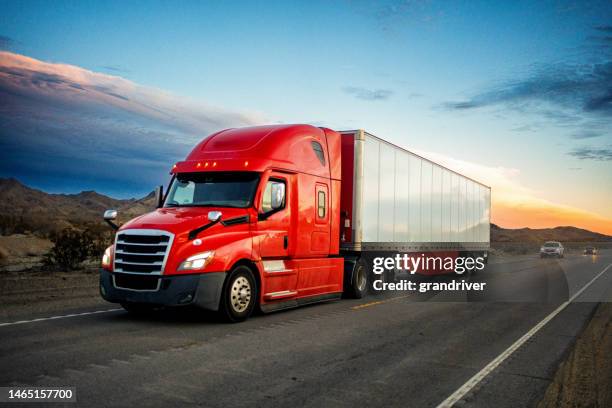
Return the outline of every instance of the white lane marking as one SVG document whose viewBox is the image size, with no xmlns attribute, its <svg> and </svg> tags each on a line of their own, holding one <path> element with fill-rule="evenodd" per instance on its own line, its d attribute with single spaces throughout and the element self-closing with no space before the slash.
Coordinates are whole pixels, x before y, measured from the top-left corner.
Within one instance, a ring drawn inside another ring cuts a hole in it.
<svg viewBox="0 0 612 408">
<path fill-rule="evenodd" d="M 47 317 L 34 319 L 30 320 L 24 320 L 13 322 L 0 323 L 0 327 L 15 325 L 30 323 L 51 320 L 74 317 L 97 314 L 106 313 L 122 310 L 122 308 L 114 308 L 116 309 L 111 309 L 79 313 Z"/>
<path fill-rule="evenodd" d="M 460 400 L 497 367 L 528 340 L 586 290 L 589 286 L 609 269 L 612 265 L 611 263 L 599 273 L 581 289 L 577 292 L 567 301 L 562 304 L 509 347 L 488 364 L 446 399 L 437 406 L 437 408 L 446 408 L 451 407 Z"/>
</svg>

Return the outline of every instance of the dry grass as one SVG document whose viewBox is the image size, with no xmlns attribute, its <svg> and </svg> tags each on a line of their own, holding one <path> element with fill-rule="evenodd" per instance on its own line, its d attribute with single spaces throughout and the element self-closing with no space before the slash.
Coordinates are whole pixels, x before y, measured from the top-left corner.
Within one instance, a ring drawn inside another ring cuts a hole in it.
<svg viewBox="0 0 612 408">
<path fill-rule="evenodd" d="M 538 408 L 569 407 L 573 408 L 602 407 L 612 407 L 612 303 L 601 303 L 597 309 L 592 319 L 578 339 L 569 357 L 561 364 L 551 384 L 548 388 L 543 399 L 539 404 Z"/>
</svg>

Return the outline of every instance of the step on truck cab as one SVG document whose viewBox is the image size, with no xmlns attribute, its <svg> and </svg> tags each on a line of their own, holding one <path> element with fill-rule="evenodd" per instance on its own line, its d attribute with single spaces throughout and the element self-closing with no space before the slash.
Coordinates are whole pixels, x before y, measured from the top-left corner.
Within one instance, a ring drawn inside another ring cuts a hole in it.
<svg viewBox="0 0 612 408">
<path fill-rule="evenodd" d="M 168 190 L 157 188 L 157 210 L 132 219 L 118 228 L 113 222 L 118 213 L 112 209 L 105 213 L 105 220 L 117 229 L 114 244 L 104 252 L 100 280 L 100 291 L 103 299 L 120 304 L 129 311 L 137 312 L 160 306 L 194 306 L 218 312 L 229 321 L 242 321 L 257 308 L 267 312 L 320 301 L 340 298 L 343 293 L 355 297 L 364 296 L 369 280 L 363 255 L 367 251 L 450 251 L 456 255 L 466 251 L 485 251 L 488 247 L 488 203 L 482 187 L 479 206 L 469 207 L 471 215 L 453 224 L 447 243 L 439 243 L 444 238 L 430 229 L 440 224 L 446 215 L 428 210 L 413 214 L 419 221 L 418 235 L 402 233 L 410 228 L 408 213 L 410 204 L 429 205 L 429 197 L 415 197 L 408 185 L 396 184 L 400 192 L 396 197 L 411 196 L 411 200 L 390 203 L 384 189 L 390 177 L 394 184 L 407 177 L 397 159 L 410 153 L 390 144 L 374 146 L 385 142 L 362 131 L 339 132 L 307 125 L 276 125 L 223 130 L 202 140 L 184 160 L 173 165 Z M 392 161 L 380 155 L 391 149 Z M 389 174 L 380 171 L 391 165 L 395 166 Z M 415 178 L 423 178 L 420 166 Z M 405 204 L 406 219 L 401 213 Z"/>
</svg>

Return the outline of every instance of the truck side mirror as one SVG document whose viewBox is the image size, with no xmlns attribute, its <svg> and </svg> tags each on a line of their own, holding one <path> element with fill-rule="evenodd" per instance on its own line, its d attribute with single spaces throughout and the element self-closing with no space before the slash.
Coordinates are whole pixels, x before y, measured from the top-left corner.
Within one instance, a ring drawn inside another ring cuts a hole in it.
<svg viewBox="0 0 612 408">
<path fill-rule="evenodd" d="M 103 216 L 105 221 L 111 221 L 116 219 L 117 217 L 117 210 L 109 209 L 104 212 L 104 216 Z"/>
<path fill-rule="evenodd" d="M 161 208 L 163 205 L 163 185 L 160 185 L 156 187 L 155 192 L 155 198 L 156 208 Z"/>
<path fill-rule="evenodd" d="M 271 185 L 271 208 L 274 210 L 280 209 L 284 206 L 285 198 L 285 184 L 281 182 L 276 182 Z"/>
<path fill-rule="evenodd" d="M 111 226 L 116 231 L 119 227 L 113 222 L 117 217 L 117 210 L 110 209 L 105 211 L 103 217 L 105 222 Z"/>
</svg>

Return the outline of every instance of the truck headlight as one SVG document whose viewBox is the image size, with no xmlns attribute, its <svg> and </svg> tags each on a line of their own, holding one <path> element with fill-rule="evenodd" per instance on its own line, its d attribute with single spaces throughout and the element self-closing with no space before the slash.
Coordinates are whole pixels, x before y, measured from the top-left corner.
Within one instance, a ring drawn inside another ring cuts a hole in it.
<svg viewBox="0 0 612 408">
<path fill-rule="evenodd" d="M 212 259 L 214 255 L 214 251 L 208 251 L 191 256 L 181 263 L 178 270 L 196 270 L 203 269 Z"/>
<path fill-rule="evenodd" d="M 112 260 L 112 254 L 113 246 L 109 246 L 105 251 L 102 258 L 102 267 L 105 269 L 109 269 L 111 268 Z"/>
</svg>

